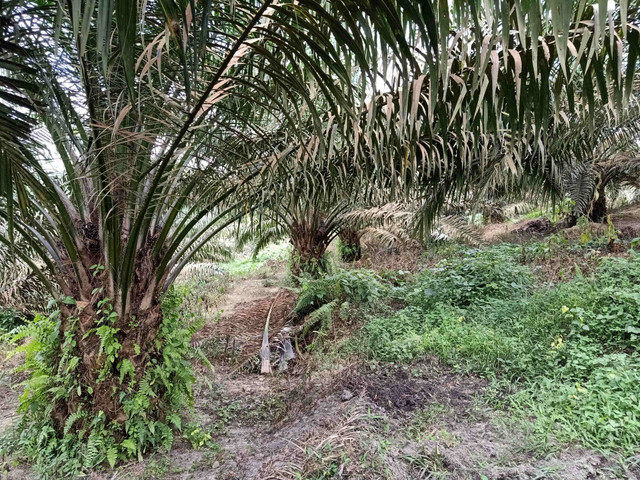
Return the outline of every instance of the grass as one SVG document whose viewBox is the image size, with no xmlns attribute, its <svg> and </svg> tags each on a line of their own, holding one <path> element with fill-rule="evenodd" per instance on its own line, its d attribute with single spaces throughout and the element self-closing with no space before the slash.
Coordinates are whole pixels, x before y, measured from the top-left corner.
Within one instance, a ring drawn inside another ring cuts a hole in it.
<svg viewBox="0 0 640 480">
<path fill-rule="evenodd" d="M 363 329 L 367 341 L 358 343 L 370 357 L 395 362 L 407 362 L 426 354 L 435 355 L 458 371 L 481 375 L 515 392 L 501 402 L 524 418 L 534 417 L 532 430 L 540 443 L 579 443 L 598 450 L 632 455 L 640 449 L 640 354 L 640 255 L 632 252 L 630 257 L 604 259 L 591 277 L 577 276 L 572 281 L 556 284 L 539 284 L 527 265 L 522 264 L 521 246 L 503 244 L 492 248 L 466 250 L 462 255 L 444 260 L 405 285 L 396 288 L 394 295 L 405 299 L 406 307 L 389 315 L 372 318 Z"/>
<path fill-rule="evenodd" d="M 255 256 L 250 255 L 248 256 L 241 255 L 236 257 L 230 261 L 221 265 L 222 269 L 229 275 L 233 277 L 242 277 L 251 276 L 257 274 L 269 261 L 274 262 L 285 261 L 289 259 L 291 252 L 291 246 L 286 240 L 279 243 L 270 245 L 262 250 Z"/>
<path fill-rule="evenodd" d="M 435 425 L 448 416 L 453 414 L 453 410 L 450 406 L 437 403 L 433 403 L 421 410 L 418 410 L 411 418 L 405 429 L 406 434 L 409 439 L 419 442 L 427 435 L 434 434 L 434 425 Z"/>
</svg>

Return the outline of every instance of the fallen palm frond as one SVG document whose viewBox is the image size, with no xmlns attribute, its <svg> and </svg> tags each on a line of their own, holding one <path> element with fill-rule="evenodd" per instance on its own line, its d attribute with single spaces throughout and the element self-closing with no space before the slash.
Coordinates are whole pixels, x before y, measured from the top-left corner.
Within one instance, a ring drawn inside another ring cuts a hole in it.
<svg viewBox="0 0 640 480">
<path fill-rule="evenodd" d="M 481 236 L 475 226 L 469 223 L 465 217 L 457 215 L 447 215 L 438 219 L 435 224 L 431 235 L 433 239 L 437 241 L 448 240 L 455 240 L 474 245 L 481 243 Z"/>
<path fill-rule="evenodd" d="M 360 226 L 364 236 L 376 240 L 387 247 L 401 245 L 419 239 L 417 232 L 417 224 L 420 218 L 420 207 L 396 202 L 377 207 L 352 211 L 344 215 L 345 221 L 352 225 Z M 429 236 L 433 241 L 456 240 L 474 244 L 480 243 L 480 237 L 475 226 L 469 223 L 462 214 L 445 214 L 440 216 L 432 223 Z"/>
<path fill-rule="evenodd" d="M 290 322 L 292 313 L 297 301 L 298 294 L 286 289 L 281 289 L 275 296 L 260 299 L 238 305 L 231 313 L 225 314 L 212 326 L 208 333 L 209 338 L 224 340 L 227 344 L 231 342 L 240 354 L 240 358 L 248 358 L 258 355 L 263 345 L 263 339 L 266 329 L 268 333 L 269 344 L 275 339 L 280 331 Z M 268 331 L 265 327 L 265 322 L 268 317 Z"/>
</svg>

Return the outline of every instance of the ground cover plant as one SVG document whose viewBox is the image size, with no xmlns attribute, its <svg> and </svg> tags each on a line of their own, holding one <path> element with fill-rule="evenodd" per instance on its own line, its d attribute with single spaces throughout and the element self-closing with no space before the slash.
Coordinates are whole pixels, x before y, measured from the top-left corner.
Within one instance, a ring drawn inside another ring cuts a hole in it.
<svg viewBox="0 0 640 480">
<path fill-rule="evenodd" d="M 530 266 L 522 264 L 522 246 L 504 244 L 482 249 L 468 249 L 460 256 L 443 260 L 434 267 L 417 276 L 413 282 L 401 287 L 407 306 L 390 316 L 374 318 L 365 327 L 369 354 L 373 357 L 394 362 L 408 362 L 426 354 L 435 355 L 461 372 L 472 372 L 494 380 L 497 384 L 508 385 L 515 393 L 502 400 L 505 405 L 535 418 L 534 425 L 544 442 L 578 441 L 589 447 L 631 455 L 640 447 L 640 405 L 636 386 L 640 380 L 640 256 L 634 251 L 624 258 L 603 258 L 597 270 L 590 276 L 579 275 L 565 283 L 537 282 Z"/>
</svg>

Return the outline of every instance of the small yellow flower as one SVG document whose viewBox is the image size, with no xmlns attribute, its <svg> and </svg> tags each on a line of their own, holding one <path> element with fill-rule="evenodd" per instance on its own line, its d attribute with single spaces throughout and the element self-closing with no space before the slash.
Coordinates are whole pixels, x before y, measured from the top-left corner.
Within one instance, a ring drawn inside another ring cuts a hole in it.
<svg viewBox="0 0 640 480">
<path fill-rule="evenodd" d="M 562 312 L 563 314 L 567 313 L 570 309 L 569 307 L 565 306 L 562 307 Z"/>
</svg>

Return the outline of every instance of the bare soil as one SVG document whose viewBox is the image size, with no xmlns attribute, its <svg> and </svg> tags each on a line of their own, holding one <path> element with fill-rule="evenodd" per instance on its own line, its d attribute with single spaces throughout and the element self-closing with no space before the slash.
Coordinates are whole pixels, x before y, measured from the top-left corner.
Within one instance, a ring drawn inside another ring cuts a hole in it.
<svg viewBox="0 0 640 480">
<path fill-rule="evenodd" d="M 483 242 L 490 244 L 505 242 L 519 242 L 526 241 L 532 238 L 541 238 L 557 231 L 546 218 L 542 218 L 536 219 L 527 219 L 516 222 L 497 223 L 485 225 L 481 230 Z M 640 235 L 640 204 L 636 203 L 612 210 L 609 213 L 611 220 L 620 236 L 626 239 L 631 239 Z M 601 235 L 607 230 L 607 224 L 589 223 L 589 229 L 593 235 Z M 568 238 L 574 239 L 580 237 L 580 230 L 577 226 L 569 229 L 562 230 Z"/>
</svg>

